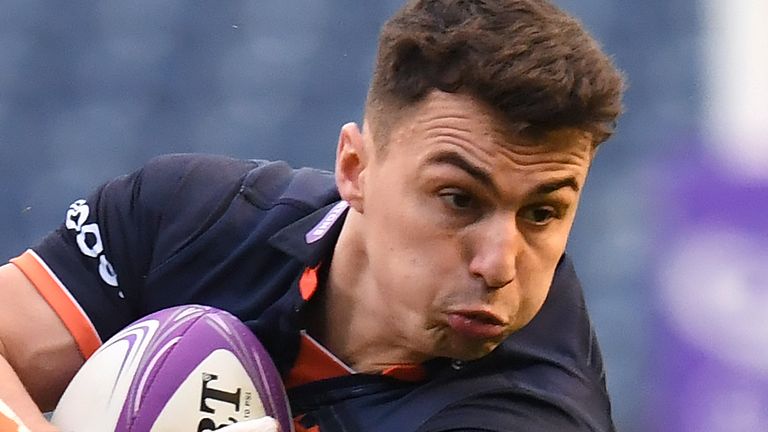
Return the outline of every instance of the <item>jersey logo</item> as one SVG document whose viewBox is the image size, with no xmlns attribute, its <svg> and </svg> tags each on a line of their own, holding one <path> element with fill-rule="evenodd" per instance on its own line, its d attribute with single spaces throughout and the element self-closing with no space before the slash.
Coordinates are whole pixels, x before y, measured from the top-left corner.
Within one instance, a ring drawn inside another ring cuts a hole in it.
<svg viewBox="0 0 768 432">
<path fill-rule="evenodd" d="M 117 287 L 118 284 L 116 272 L 104 253 L 104 247 L 101 236 L 99 226 L 95 223 L 85 224 L 90 214 L 90 209 L 85 199 L 79 199 L 70 205 L 67 211 L 65 224 L 66 228 L 77 233 L 76 242 L 81 252 L 85 255 L 92 258 L 98 259 L 99 263 L 98 271 L 102 280 L 110 286 Z"/>
<path fill-rule="evenodd" d="M 325 215 L 321 221 L 305 234 L 305 240 L 308 245 L 318 241 L 323 237 L 349 206 L 348 202 L 342 200 L 338 203 Z"/>
</svg>

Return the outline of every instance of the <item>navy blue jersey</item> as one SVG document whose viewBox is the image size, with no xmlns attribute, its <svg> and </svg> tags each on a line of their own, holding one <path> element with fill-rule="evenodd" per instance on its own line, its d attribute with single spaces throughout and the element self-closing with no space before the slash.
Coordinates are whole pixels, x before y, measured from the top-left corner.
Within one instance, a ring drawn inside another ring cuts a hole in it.
<svg viewBox="0 0 768 432">
<path fill-rule="evenodd" d="M 13 262 L 26 274 L 66 324 L 86 358 L 103 341 L 140 316 L 171 306 L 192 303 L 211 305 L 234 313 L 254 331 L 285 375 L 296 363 L 306 307 L 311 296 L 302 282 L 307 270 L 330 258 L 347 209 L 338 197 L 332 173 L 307 168 L 295 170 L 283 162 L 249 161 L 203 155 L 172 155 L 156 158 L 135 173 L 108 182 L 86 198 L 72 203 L 62 226 Z M 585 308 L 581 288 L 568 258 L 563 256 L 544 307 L 528 326 L 508 338 L 494 352 L 479 360 L 464 363 L 438 358 L 423 364 L 426 374 L 421 380 L 404 380 L 385 375 L 353 374 L 310 382 L 288 389 L 292 408 L 303 428 L 322 431 L 613 431 L 601 357 Z"/>
</svg>

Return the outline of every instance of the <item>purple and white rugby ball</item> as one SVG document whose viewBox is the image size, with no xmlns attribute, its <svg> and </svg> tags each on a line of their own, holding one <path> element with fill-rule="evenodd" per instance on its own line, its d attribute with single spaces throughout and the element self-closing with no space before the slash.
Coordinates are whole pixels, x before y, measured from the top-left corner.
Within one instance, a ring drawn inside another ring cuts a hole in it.
<svg viewBox="0 0 768 432">
<path fill-rule="evenodd" d="M 231 314 L 214 308 L 196 305 L 185 305 L 171 308 L 154 313 L 131 324 L 102 345 L 83 366 L 68 386 L 52 416 L 52 422 L 64 432 L 140 432 L 213 431 L 225 425 L 266 416 L 275 417 L 283 432 L 293 431 L 289 407 L 281 379 L 267 352 L 248 327 Z"/>
</svg>

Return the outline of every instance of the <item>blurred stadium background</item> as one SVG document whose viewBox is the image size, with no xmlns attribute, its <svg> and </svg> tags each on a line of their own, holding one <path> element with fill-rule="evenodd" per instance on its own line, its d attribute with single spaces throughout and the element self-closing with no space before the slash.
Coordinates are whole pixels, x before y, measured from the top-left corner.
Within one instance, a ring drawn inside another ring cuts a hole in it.
<svg viewBox="0 0 768 432">
<path fill-rule="evenodd" d="M 617 424 L 622 432 L 766 432 L 768 426 L 768 153 L 768 3 L 764 0 L 558 0 L 559 4 L 579 17 L 603 43 L 629 77 L 626 111 L 615 138 L 599 152 L 570 245 L 603 347 Z M 62 221 L 68 205 L 104 180 L 132 170 L 154 155 L 172 152 L 210 152 L 246 158 L 282 158 L 294 164 L 331 168 L 338 127 L 346 121 L 359 121 L 379 27 L 401 1 L 319 0 L 112 0 L 67 2 L 59 0 L 0 0 L 0 252 L 3 260 L 16 255 Z"/>
</svg>

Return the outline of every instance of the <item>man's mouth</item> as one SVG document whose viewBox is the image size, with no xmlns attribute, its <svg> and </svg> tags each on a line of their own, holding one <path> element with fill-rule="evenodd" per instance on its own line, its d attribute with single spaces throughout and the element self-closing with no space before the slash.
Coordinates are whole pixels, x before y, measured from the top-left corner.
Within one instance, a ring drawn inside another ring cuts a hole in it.
<svg viewBox="0 0 768 432">
<path fill-rule="evenodd" d="M 504 332 L 507 326 L 507 322 L 497 315 L 485 310 L 458 310 L 447 313 L 447 322 L 451 329 L 463 336 L 472 339 L 494 339 L 500 337 Z"/>
</svg>

